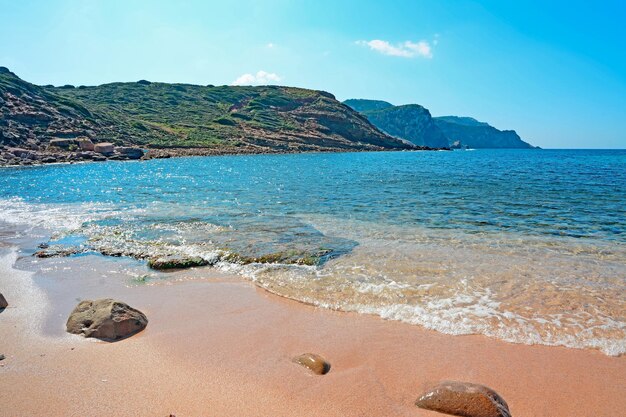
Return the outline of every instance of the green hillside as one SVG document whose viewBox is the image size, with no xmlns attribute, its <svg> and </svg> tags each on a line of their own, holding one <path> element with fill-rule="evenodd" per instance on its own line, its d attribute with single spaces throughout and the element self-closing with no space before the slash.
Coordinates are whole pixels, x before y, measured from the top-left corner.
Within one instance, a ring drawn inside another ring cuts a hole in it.
<svg viewBox="0 0 626 417">
<path fill-rule="evenodd" d="M 244 148 L 260 151 L 370 150 L 391 149 L 410 149 L 406 142 L 386 135 L 373 126 L 361 115 L 339 102 L 330 93 L 291 87 L 269 86 L 248 87 L 242 86 L 206 86 L 149 82 L 114 83 L 97 86 L 37 86 L 22 80 L 5 68 L 0 66 L 0 143 L 6 146 L 25 146 L 35 149 L 45 146 L 51 139 L 87 137 L 96 142 L 112 142 L 117 145 L 135 145 L 151 148 Z"/>
</svg>

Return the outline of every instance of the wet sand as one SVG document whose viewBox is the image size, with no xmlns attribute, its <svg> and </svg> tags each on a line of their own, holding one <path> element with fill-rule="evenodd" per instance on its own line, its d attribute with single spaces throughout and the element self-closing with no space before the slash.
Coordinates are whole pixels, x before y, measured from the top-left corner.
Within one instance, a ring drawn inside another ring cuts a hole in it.
<svg viewBox="0 0 626 417">
<path fill-rule="evenodd" d="M 597 351 L 511 344 L 482 336 L 449 336 L 415 326 L 368 316 L 324 310 L 274 296 L 242 280 L 205 268 L 181 275 L 181 279 L 147 285 L 129 285 L 125 260 L 112 261 L 98 256 L 32 261 L 26 258 L 16 264 L 21 268 L 27 266 L 34 273 L 12 267 L 19 255 L 14 249 L 2 248 L 0 266 L 0 290 L 11 305 L 0 314 L 0 352 L 7 356 L 0 364 L 0 416 L 270 416 L 442 416 L 416 408 L 413 403 L 427 385 L 443 380 L 458 380 L 484 384 L 498 391 L 508 403 L 513 416 L 619 416 L 626 408 L 626 357 L 609 357 Z M 110 344 L 64 333 L 65 319 L 79 299 L 115 297 L 143 311 L 150 319 L 146 330 L 126 340 Z M 303 352 L 321 353 L 333 366 L 326 376 L 315 376 L 289 359 Z"/>
</svg>

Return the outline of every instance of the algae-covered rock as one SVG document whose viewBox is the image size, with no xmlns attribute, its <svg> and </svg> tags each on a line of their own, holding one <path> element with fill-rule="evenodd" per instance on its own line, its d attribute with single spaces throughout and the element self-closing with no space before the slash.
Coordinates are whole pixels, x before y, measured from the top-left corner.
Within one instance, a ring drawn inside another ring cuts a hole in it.
<svg viewBox="0 0 626 417">
<path fill-rule="evenodd" d="M 507 403 L 493 390 L 482 385 L 462 382 L 449 381 L 443 382 L 427 391 L 416 401 L 416 405 L 421 408 L 457 416 L 468 417 L 511 417 Z"/>
<path fill-rule="evenodd" d="M 41 258 L 64 257 L 70 256 L 84 251 L 84 248 L 76 247 L 71 247 L 60 245 L 40 245 L 41 249 L 35 252 L 33 256 Z"/>
<path fill-rule="evenodd" d="M 141 311 L 137 310 L 122 302 L 111 299 L 99 299 L 97 300 L 86 300 L 79 303 L 72 312 L 69 317 L 66 324 L 67 332 L 100 339 L 112 341 L 130 336 L 144 329 L 147 325 L 148 319 Z"/>
<path fill-rule="evenodd" d="M 317 375 L 323 375 L 329 372 L 330 368 L 330 363 L 323 358 L 319 355 L 311 353 L 305 353 L 293 358 L 293 362 L 298 364 L 307 368 Z"/>
<path fill-rule="evenodd" d="M 208 261 L 200 257 L 169 256 L 162 256 L 164 257 L 153 258 L 148 261 L 148 266 L 153 269 L 158 270 L 181 269 L 208 265 L 210 263 Z"/>
</svg>

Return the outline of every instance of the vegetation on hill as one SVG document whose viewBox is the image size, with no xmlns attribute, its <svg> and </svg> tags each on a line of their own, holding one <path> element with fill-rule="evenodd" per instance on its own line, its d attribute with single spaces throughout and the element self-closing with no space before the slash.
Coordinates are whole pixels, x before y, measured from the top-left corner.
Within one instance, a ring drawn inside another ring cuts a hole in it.
<svg viewBox="0 0 626 417">
<path fill-rule="evenodd" d="M 408 149 L 415 148 L 405 142 L 380 132 L 366 118 L 339 102 L 330 93 L 291 87 L 269 86 L 250 87 L 242 86 L 206 86 L 149 82 L 114 83 L 97 86 L 37 86 L 22 80 L 4 67 L 0 67 L 0 143 L 9 146 L 27 146 L 33 148 L 44 146 L 52 139 L 87 137 L 96 142 L 106 141 L 119 145 L 133 145 L 155 148 L 239 148 L 280 151 L 353 150 Z"/>
</svg>

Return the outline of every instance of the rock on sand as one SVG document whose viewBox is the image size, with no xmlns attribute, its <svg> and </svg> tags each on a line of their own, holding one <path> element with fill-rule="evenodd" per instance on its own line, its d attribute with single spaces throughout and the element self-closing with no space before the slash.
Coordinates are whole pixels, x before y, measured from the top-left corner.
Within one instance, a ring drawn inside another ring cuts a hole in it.
<svg viewBox="0 0 626 417">
<path fill-rule="evenodd" d="M 67 332 L 75 334 L 81 334 L 86 337 L 92 337 L 105 340 L 116 340 L 130 336 L 142 330 L 147 326 L 148 320 L 144 314 L 122 302 L 111 299 L 100 299 L 98 300 L 87 300 L 80 302 L 70 315 L 66 324 Z"/>
<path fill-rule="evenodd" d="M 416 405 L 421 408 L 458 416 L 467 417 L 512 417 L 507 404 L 502 397 L 490 388 L 477 384 L 451 381 L 443 382 L 427 391 L 416 401 Z"/>
</svg>

